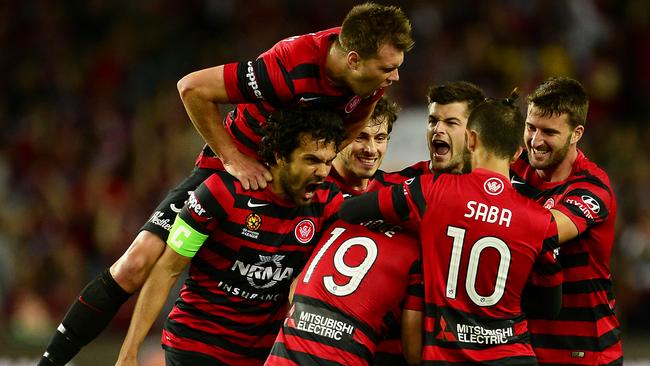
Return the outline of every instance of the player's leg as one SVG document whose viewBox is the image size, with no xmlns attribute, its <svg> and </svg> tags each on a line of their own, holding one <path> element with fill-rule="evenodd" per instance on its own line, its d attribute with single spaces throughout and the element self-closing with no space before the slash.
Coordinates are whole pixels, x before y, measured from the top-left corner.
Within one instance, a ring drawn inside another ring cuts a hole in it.
<svg viewBox="0 0 650 366">
<path fill-rule="evenodd" d="M 159 205 L 125 253 L 108 269 L 86 286 L 69 309 L 52 338 L 37 366 L 65 365 L 79 352 L 81 348 L 93 340 L 103 331 L 122 305 L 132 294 L 141 288 L 153 266 L 164 250 L 167 236 L 176 215 L 191 192 L 214 171 L 205 169 L 194 169 L 191 175 L 175 188 L 169 192 L 167 196 Z"/>
</svg>

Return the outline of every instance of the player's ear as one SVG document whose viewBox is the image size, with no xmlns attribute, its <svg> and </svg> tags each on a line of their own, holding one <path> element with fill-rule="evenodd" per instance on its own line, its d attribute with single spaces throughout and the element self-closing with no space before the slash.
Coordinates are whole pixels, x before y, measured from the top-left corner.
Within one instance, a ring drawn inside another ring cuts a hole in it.
<svg viewBox="0 0 650 366">
<path fill-rule="evenodd" d="M 468 150 L 473 153 L 475 150 L 477 142 L 478 136 L 477 132 L 474 130 L 466 130 L 466 145 Z"/>
<path fill-rule="evenodd" d="M 347 53 L 347 59 L 346 59 L 348 67 L 352 70 L 356 70 L 359 68 L 361 60 L 361 56 L 355 51 L 351 51 Z"/>
<path fill-rule="evenodd" d="M 515 162 L 520 156 L 524 150 L 524 148 L 523 146 L 519 146 L 513 157 L 512 157 L 510 162 L 511 164 Z"/>
<path fill-rule="evenodd" d="M 584 131 L 584 127 L 583 125 L 579 125 L 573 130 L 571 138 L 571 143 L 574 144 L 578 142 L 581 138 L 583 135 Z"/>
</svg>

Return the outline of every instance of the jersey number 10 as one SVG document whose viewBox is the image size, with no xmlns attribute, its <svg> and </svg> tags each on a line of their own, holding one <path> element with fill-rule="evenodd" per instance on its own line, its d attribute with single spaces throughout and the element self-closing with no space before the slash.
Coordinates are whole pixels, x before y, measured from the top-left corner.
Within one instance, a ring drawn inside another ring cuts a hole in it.
<svg viewBox="0 0 650 366">
<path fill-rule="evenodd" d="M 497 303 L 503 297 L 511 259 L 511 253 L 506 243 L 502 240 L 496 237 L 487 236 L 480 239 L 472 245 L 468 264 L 465 284 L 465 288 L 470 299 L 478 306 L 491 306 Z M 497 250 L 500 257 L 496 280 L 493 293 L 488 296 L 479 295 L 475 288 L 480 258 L 483 250 L 487 248 L 493 248 Z M 447 280 L 445 296 L 449 298 L 455 299 L 457 294 L 457 286 L 462 254 L 462 250 L 464 245 L 465 229 L 452 226 L 448 226 L 447 231 L 447 235 L 453 239 L 453 243 Z"/>
</svg>

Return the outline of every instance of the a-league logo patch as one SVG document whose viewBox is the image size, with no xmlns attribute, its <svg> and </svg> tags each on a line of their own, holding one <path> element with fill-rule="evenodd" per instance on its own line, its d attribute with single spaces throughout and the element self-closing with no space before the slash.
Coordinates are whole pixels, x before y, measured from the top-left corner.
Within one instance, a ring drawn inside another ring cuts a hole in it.
<svg viewBox="0 0 650 366">
<path fill-rule="evenodd" d="M 494 177 L 493 177 L 491 178 L 490 178 L 484 182 L 484 189 L 488 194 L 493 195 L 498 195 L 503 192 L 504 186 L 504 184 L 502 180 L 498 178 Z"/>
<path fill-rule="evenodd" d="M 315 234 L 315 224 L 309 219 L 304 219 L 297 224 L 294 230 L 295 237 L 300 243 L 305 244 L 311 241 Z"/>
<path fill-rule="evenodd" d="M 262 223 L 262 219 L 261 218 L 258 214 L 254 213 L 250 213 L 246 218 L 245 222 L 246 226 L 249 230 L 255 231 L 259 229 Z"/>
</svg>

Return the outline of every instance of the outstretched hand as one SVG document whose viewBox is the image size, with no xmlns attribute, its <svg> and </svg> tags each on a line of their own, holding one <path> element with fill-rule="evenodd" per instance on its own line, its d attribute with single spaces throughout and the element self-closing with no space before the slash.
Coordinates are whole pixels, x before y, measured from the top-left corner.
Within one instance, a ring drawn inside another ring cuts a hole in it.
<svg viewBox="0 0 650 366">
<path fill-rule="evenodd" d="M 230 157 L 227 162 L 223 162 L 226 171 L 240 181 L 244 190 L 252 189 L 254 190 L 266 188 L 268 182 L 272 180 L 271 174 L 265 166 L 258 161 L 251 157 L 241 153 L 238 153 Z"/>
</svg>

